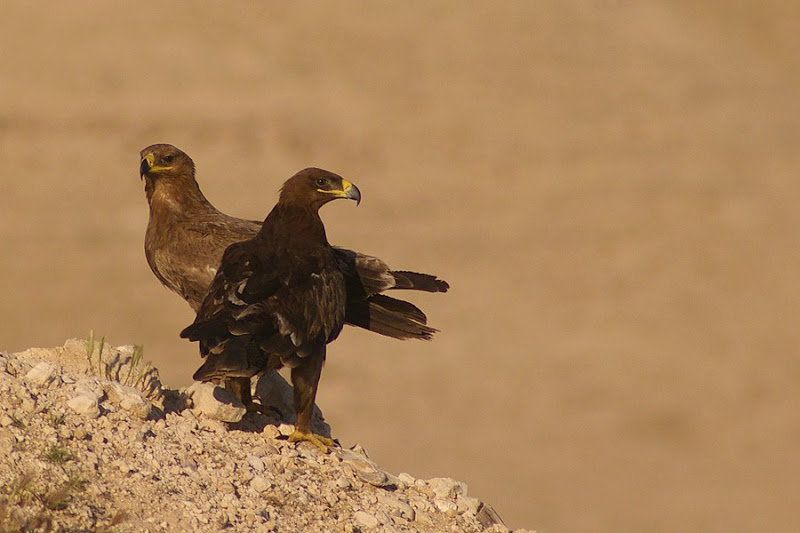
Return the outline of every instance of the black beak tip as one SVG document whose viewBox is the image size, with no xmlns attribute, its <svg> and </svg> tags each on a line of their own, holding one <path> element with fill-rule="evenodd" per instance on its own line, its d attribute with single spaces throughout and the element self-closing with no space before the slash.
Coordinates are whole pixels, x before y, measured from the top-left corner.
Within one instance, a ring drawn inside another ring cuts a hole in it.
<svg viewBox="0 0 800 533">
<path fill-rule="evenodd" d="M 142 159 L 140 163 L 140 179 L 143 179 L 143 176 L 149 172 L 150 168 L 150 167 L 147 160 L 146 159 Z"/>
<path fill-rule="evenodd" d="M 357 205 L 357 207 L 360 203 L 361 199 L 361 195 L 360 191 L 357 186 L 353 185 L 352 186 L 352 190 L 351 188 L 350 195 L 351 199 L 355 200 Z"/>
</svg>

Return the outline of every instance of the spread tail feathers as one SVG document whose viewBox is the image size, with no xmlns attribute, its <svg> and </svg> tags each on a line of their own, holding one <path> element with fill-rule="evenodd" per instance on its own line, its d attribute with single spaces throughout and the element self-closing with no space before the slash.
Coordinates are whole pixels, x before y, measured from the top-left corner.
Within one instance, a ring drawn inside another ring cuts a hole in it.
<svg viewBox="0 0 800 533">
<path fill-rule="evenodd" d="M 395 281 L 395 289 L 410 289 L 431 292 L 447 292 L 449 288 L 449 284 L 445 281 L 440 279 L 433 275 L 406 271 L 392 271 Z"/>
<path fill-rule="evenodd" d="M 347 322 L 379 334 L 398 339 L 411 339 L 430 340 L 438 330 L 426 325 L 427 318 L 423 312 L 411 303 L 382 295 L 374 295 L 357 310 L 348 310 Z"/>
</svg>

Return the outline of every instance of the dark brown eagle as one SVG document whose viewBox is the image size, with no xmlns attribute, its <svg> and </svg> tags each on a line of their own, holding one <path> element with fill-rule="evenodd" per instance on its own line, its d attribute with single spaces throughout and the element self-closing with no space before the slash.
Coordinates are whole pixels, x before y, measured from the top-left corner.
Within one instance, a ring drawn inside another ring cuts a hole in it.
<svg viewBox="0 0 800 533">
<path fill-rule="evenodd" d="M 308 168 L 297 173 L 283 185 L 278 202 L 267 217 L 257 235 L 249 240 L 233 244 L 225 250 L 220 266 L 193 323 L 181 332 L 181 337 L 200 342 L 200 352 L 207 360 L 193 376 L 198 381 L 222 380 L 231 377 L 248 378 L 285 365 L 290 367 L 297 420 L 290 441 L 310 441 L 327 452 L 334 441 L 311 432 L 311 414 L 328 344 L 339 335 L 345 320 L 346 294 L 345 278 L 333 249 L 329 244 L 318 211 L 325 204 L 337 198 L 346 198 L 360 202 L 360 193 L 357 187 L 335 174 L 318 168 Z"/>
<path fill-rule="evenodd" d="M 195 165 L 188 155 L 170 144 L 156 144 L 141 150 L 140 174 L 144 181 L 150 213 L 145 239 L 145 252 L 149 266 L 162 284 L 183 297 L 196 313 L 199 308 L 215 275 L 224 251 L 231 244 L 250 239 L 258 233 L 262 223 L 229 216 L 216 209 L 203 195 L 195 178 Z M 408 289 L 432 292 L 447 292 L 449 284 L 431 275 L 405 271 L 393 271 L 380 259 L 342 248 L 333 247 L 334 254 L 345 279 L 346 293 L 345 322 L 387 336 L 400 339 L 429 339 L 436 330 L 428 326 L 425 314 L 411 303 L 387 296 L 381 292 L 393 289 Z M 225 385 L 235 393 L 250 410 L 259 408 L 252 402 L 249 377 L 227 378 Z"/>
</svg>

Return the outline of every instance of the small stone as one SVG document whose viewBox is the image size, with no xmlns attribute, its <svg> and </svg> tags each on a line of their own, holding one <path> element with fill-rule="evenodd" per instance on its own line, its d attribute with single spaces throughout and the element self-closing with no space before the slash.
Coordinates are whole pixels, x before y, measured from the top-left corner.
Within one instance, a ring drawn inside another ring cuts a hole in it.
<svg viewBox="0 0 800 533">
<path fill-rule="evenodd" d="M 264 462 L 260 458 L 253 455 L 247 455 L 246 460 L 254 471 L 259 472 L 263 472 L 265 468 Z"/>
<path fill-rule="evenodd" d="M 412 497 L 409 502 L 412 506 L 414 508 L 421 511 L 426 512 L 430 512 L 434 509 L 432 505 L 427 499 L 420 497 Z"/>
<path fill-rule="evenodd" d="M 30 415 L 36 411 L 36 400 L 30 396 L 30 395 L 26 390 L 25 393 L 22 397 L 20 404 L 21 409 Z"/>
<path fill-rule="evenodd" d="M 229 482 L 221 482 L 217 487 L 218 491 L 223 493 L 224 494 L 231 494 L 235 493 L 235 487 Z"/>
<path fill-rule="evenodd" d="M 468 513 L 472 515 L 477 515 L 478 511 L 480 507 L 481 503 L 479 499 L 466 496 L 462 496 L 464 497 L 459 497 L 456 501 L 459 514 Z"/>
<path fill-rule="evenodd" d="M 56 368 L 49 363 L 42 361 L 32 368 L 25 376 L 26 381 L 33 384 L 41 386 L 45 386 L 47 385 L 56 379 Z"/>
<path fill-rule="evenodd" d="M 398 474 L 398 479 L 410 486 L 412 486 L 415 484 L 416 480 L 414 477 L 409 474 L 405 472 Z"/>
<path fill-rule="evenodd" d="M 264 455 L 274 455 L 279 454 L 279 450 L 273 445 L 269 443 L 264 443 L 262 446 L 263 452 L 264 450 Z"/>
<path fill-rule="evenodd" d="M 295 428 L 293 425 L 283 423 L 278 426 L 279 435 L 285 436 L 289 436 L 290 435 L 294 432 Z"/>
<path fill-rule="evenodd" d="M 361 526 L 367 528 L 373 528 L 378 526 L 379 522 L 377 518 L 373 515 L 363 511 L 356 511 L 353 516 L 356 523 Z"/>
<path fill-rule="evenodd" d="M 147 419 L 151 411 L 152 407 L 150 403 L 139 390 L 115 381 L 108 381 L 102 384 L 104 392 L 112 404 L 128 412 L 141 419 Z"/>
<path fill-rule="evenodd" d="M 26 362 L 16 358 L 7 360 L 6 368 L 6 372 L 13 376 L 17 377 L 26 374 L 30 370 L 31 366 L 30 364 Z"/>
<path fill-rule="evenodd" d="M 193 402 L 193 409 L 197 412 L 219 421 L 232 423 L 239 422 L 246 412 L 246 408 L 232 392 L 228 390 L 214 385 L 210 383 L 200 383 L 198 382 L 189 387 L 186 392 Z"/>
<path fill-rule="evenodd" d="M 454 499 L 458 496 L 467 494 L 467 487 L 465 483 L 449 478 L 433 478 L 428 482 L 431 484 L 434 496 L 441 499 Z"/>
<path fill-rule="evenodd" d="M 274 439 L 280 436 L 281 434 L 278 428 L 274 425 L 266 425 L 263 430 L 262 433 L 266 436 L 270 438 Z"/>
<path fill-rule="evenodd" d="M 9 454 L 13 451 L 16 441 L 15 436 L 8 429 L 0 430 L 0 454 L 5 455 Z"/>
<path fill-rule="evenodd" d="M 386 473 L 380 470 L 375 469 L 369 470 L 354 469 L 356 476 L 363 481 L 377 487 L 386 487 L 392 484 L 391 483 Z"/>
<path fill-rule="evenodd" d="M 380 494 L 378 498 L 379 501 L 382 506 L 391 508 L 390 515 L 402 518 L 406 520 L 414 520 L 415 516 L 415 511 L 408 503 L 388 494 Z"/>
<path fill-rule="evenodd" d="M 264 492 L 268 490 L 271 486 L 271 485 L 264 477 L 260 476 L 254 476 L 250 483 L 250 487 L 258 492 Z"/>
<path fill-rule="evenodd" d="M 354 451 L 343 449 L 336 449 L 335 453 L 344 464 L 352 469 L 357 478 L 376 487 L 384 488 L 396 485 L 387 473 L 379 468 L 375 463 L 368 459 L 363 455 Z"/>
<path fill-rule="evenodd" d="M 476 517 L 480 523 L 485 528 L 495 525 L 499 525 L 503 526 L 504 524 L 502 519 L 497 512 L 493 509 L 491 505 L 482 502 L 477 513 L 476 512 Z"/>
<path fill-rule="evenodd" d="M 336 486 L 340 488 L 341 489 L 346 489 L 351 487 L 351 484 L 348 478 L 344 476 L 339 476 L 335 482 Z"/>
<path fill-rule="evenodd" d="M 458 510 L 456 503 L 454 501 L 445 499 L 435 498 L 433 502 L 437 510 L 450 516 L 456 515 Z"/>
<path fill-rule="evenodd" d="M 97 396 L 86 394 L 80 394 L 67 401 L 67 405 L 77 413 L 92 418 L 96 418 L 100 417 L 99 400 Z"/>
</svg>

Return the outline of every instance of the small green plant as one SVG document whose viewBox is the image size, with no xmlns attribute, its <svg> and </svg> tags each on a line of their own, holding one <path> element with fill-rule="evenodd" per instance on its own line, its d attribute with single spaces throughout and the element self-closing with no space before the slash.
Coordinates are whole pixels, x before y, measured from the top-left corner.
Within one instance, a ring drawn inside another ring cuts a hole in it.
<svg viewBox="0 0 800 533">
<path fill-rule="evenodd" d="M 31 473 L 23 473 L 14 483 L 0 487 L 0 532 L 45 531 L 52 531 L 52 518 L 46 515 L 43 510 L 37 510 L 33 516 L 26 519 L 23 510 L 36 502 L 38 498 L 34 494 L 31 487 L 34 478 Z"/>
<path fill-rule="evenodd" d="M 48 449 L 43 456 L 45 460 L 54 464 L 61 464 L 65 463 L 73 458 L 69 451 L 62 447 L 57 445 L 52 445 Z"/>
<path fill-rule="evenodd" d="M 67 481 L 61 486 L 51 492 L 37 496 L 40 502 L 49 510 L 62 510 L 66 509 L 68 504 L 72 498 L 72 494 L 77 491 L 83 491 L 88 484 L 88 481 L 75 475 L 70 474 Z"/>
<path fill-rule="evenodd" d="M 56 428 L 64 424 L 66 417 L 66 415 L 62 413 L 50 413 L 49 417 L 48 422 L 51 427 Z"/>
<path fill-rule="evenodd" d="M 129 363 L 128 371 L 126 376 L 122 383 L 129 386 L 140 388 L 144 383 L 145 376 L 151 371 L 152 366 L 149 362 L 142 365 L 144 349 L 142 345 L 135 345 Z"/>
<path fill-rule="evenodd" d="M 21 429 L 25 428 L 25 425 L 23 421 L 19 418 L 14 415 L 10 415 L 10 418 L 12 422 L 12 426 Z"/>
<path fill-rule="evenodd" d="M 68 487 L 65 485 L 46 495 L 41 498 L 42 503 L 48 510 L 61 510 L 66 509 L 70 496 Z"/>
<path fill-rule="evenodd" d="M 125 385 L 137 388 L 147 395 L 152 380 L 148 380 L 155 372 L 154 367 L 148 362 L 144 364 L 143 359 L 144 349 L 142 345 L 135 345 L 131 357 L 125 360 L 118 351 L 115 355 L 113 349 L 109 361 L 103 359 L 106 344 L 104 335 L 97 342 L 93 330 L 90 330 L 86 345 L 86 355 L 89 372 L 103 377 L 110 380 L 115 380 Z M 127 370 L 124 369 L 127 364 Z"/>
<path fill-rule="evenodd" d="M 102 358 L 103 352 L 105 345 L 105 336 L 100 337 L 97 359 L 97 367 L 95 370 L 94 366 L 93 357 L 95 349 L 95 339 L 93 330 L 90 330 L 87 342 L 87 361 L 90 372 L 100 374 L 102 368 L 104 364 Z M 108 373 L 106 368 L 104 373 Z"/>
<path fill-rule="evenodd" d="M 33 480 L 33 473 L 27 472 L 22 474 L 16 482 L 10 488 L 9 495 L 15 500 L 20 500 L 26 492 L 31 484 Z"/>
</svg>

